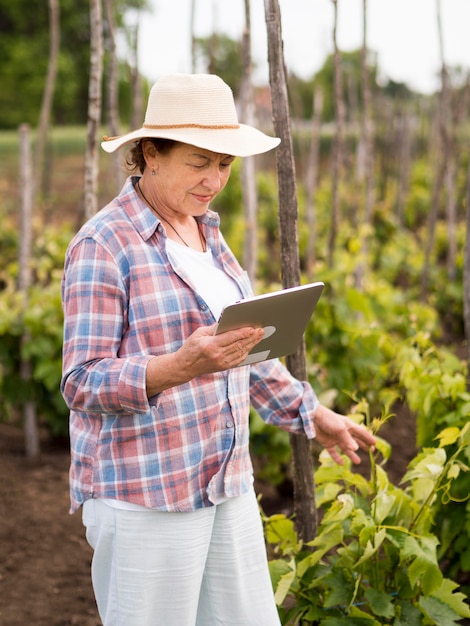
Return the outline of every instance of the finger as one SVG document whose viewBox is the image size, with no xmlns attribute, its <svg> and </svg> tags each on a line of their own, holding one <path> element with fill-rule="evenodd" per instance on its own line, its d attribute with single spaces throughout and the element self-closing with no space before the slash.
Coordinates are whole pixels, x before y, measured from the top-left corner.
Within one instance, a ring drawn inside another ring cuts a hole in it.
<svg viewBox="0 0 470 626">
<path fill-rule="evenodd" d="M 344 463 L 343 459 L 335 447 L 331 447 L 326 449 L 332 459 L 339 465 L 343 465 Z"/>
<path fill-rule="evenodd" d="M 363 428 L 350 434 L 363 450 L 369 450 L 369 448 L 375 446 L 376 440 L 374 436 L 370 432 Z"/>
<path fill-rule="evenodd" d="M 354 450 L 347 449 L 349 450 L 345 450 L 344 453 L 354 464 L 360 464 L 361 462 L 361 460 Z"/>
<path fill-rule="evenodd" d="M 249 327 L 245 327 L 232 331 L 228 331 L 216 336 L 221 346 L 228 347 L 234 344 L 240 343 L 242 346 L 251 348 L 263 338 L 263 330 L 259 328 Z"/>
</svg>

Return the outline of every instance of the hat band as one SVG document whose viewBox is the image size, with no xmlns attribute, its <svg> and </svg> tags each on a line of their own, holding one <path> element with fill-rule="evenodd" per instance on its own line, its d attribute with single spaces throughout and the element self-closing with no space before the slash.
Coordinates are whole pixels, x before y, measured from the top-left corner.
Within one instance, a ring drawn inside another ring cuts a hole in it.
<svg viewBox="0 0 470 626">
<path fill-rule="evenodd" d="M 192 128 L 214 130 L 220 129 L 224 130 L 229 129 L 239 129 L 241 125 L 237 124 L 211 125 L 206 125 L 194 123 L 184 124 L 160 125 L 147 124 L 143 123 L 143 128 L 154 130 L 188 129 Z M 117 136 L 103 136 L 102 140 L 106 142 L 115 140 L 120 139 L 123 135 Z"/>
<path fill-rule="evenodd" d="M 161 130 L 182 129 L 189 128 L 212 129 L 238 129 L 240 128 L 239 124 L 210 125 L 206 125 L 194 123 L 187 124 L 180 124 L 162 125 L 144 124 L 143 127 L 155 130 Z"/>
</svg>

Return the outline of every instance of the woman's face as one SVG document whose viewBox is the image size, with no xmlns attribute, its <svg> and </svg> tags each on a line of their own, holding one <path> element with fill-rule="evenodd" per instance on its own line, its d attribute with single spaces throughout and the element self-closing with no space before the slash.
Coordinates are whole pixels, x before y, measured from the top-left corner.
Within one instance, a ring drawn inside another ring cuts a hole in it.
<svg viewBox="0 0 470 626">
<path fill-rule="evenodd" d="M 152 200 L 157 203 L 159 210 L 176 217 L 190 216 L 197 216 L 205 213 L 210 203 L 226 185 L 230 175 L 231 165 L 235 157 L 228 155 L 213 152 L 183 143 L 176 143 L 167 154 L 155 153 L 150 169 L 154 168 L 155 174 L 148 177 L 148 182 L 151 187 Z"/>
</svg>

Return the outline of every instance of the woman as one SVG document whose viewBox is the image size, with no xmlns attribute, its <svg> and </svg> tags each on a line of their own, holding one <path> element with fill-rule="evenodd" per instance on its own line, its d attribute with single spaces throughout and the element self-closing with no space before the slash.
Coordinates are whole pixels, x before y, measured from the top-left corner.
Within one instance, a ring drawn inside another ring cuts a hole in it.
<svg viewBox="0 0 470 626">
<path fill-rule="evenodd" d="M 318 440 L 340 463 L 340 450 L 358 463 L 357 449 L 374 446 L 374 438 L 362 427 L 320 405 L 309 384 L 295 380 L 277 360 L 237 368 L 262 337 L 261 329 L 245 328 L 214 336 L 215 322 L 225 304 L 253 294 L 248 280 L 220 233 L 218 217 L 208 206 L 227 183 L 233 158 L 267 152 L 280 142 L 256 129 L 239 124 L 230 88 L 216 75 L 165 75 L 152 87 L 143 128 L 103 142 L 107 153 L 133 142 L 129 163 L 142 174 L 130 177 L 117 197 L 80 229 L 67 250 L 63 283 L 65 323 L 62 392 L 70 409 L 71 465 L 71 512 L 82 506 L 88 541 L 93 548 L 92 579 L 101 620 L 107 626 L 272 625 L 279 624 L 271 586 L 248 449 L 248 421 L 250 402 L 267 422 Z"/>
</svg>

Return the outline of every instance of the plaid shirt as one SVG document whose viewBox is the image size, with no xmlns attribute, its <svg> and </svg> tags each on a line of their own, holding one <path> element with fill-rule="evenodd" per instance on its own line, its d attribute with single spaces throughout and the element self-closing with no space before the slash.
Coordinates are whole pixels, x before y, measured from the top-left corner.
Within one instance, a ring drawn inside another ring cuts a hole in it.
<svg viewBox="0 0 470 626">
<path fill-rule="evenodd" d="M 310 386 L 294 379 L 278 360 L 201 376 L 148 398 L 146 394 L 146 367 L 152 356 L 176 351 L 190 334 L 202 325 L 214 324 L 215 320 L 207 305 L 192 287 L 184 267 L 173 267 L 166 253 L 166 234 L 160 221 L 138 198 L 130 178 L 117 198 L 85 224 L 70 243 L 66 257 L 62 288 L 65 323 L 61 390 L 70 410 L 71 468 L 70 472 L 71 512 L 76 511 L 87 498 L 114 498 L 165 511 L 189 511 L 212 505 L 210 498 L 219 471 L 223 471 L 224 493 L 229 497 L 245 493 L 253 483 L 252 468 L 249 452 L 249 411 L 251 403 L 265 421 L 293 432 L 303 432 L 314 438 L 313 412 L 318 402 Z M 252 294 L 249 279 L 220 235 L 218 215 L 209 211 L 200 219 L 207 242 L 221 268 L 236 281 L 244 297 Z"/>
</svg>

